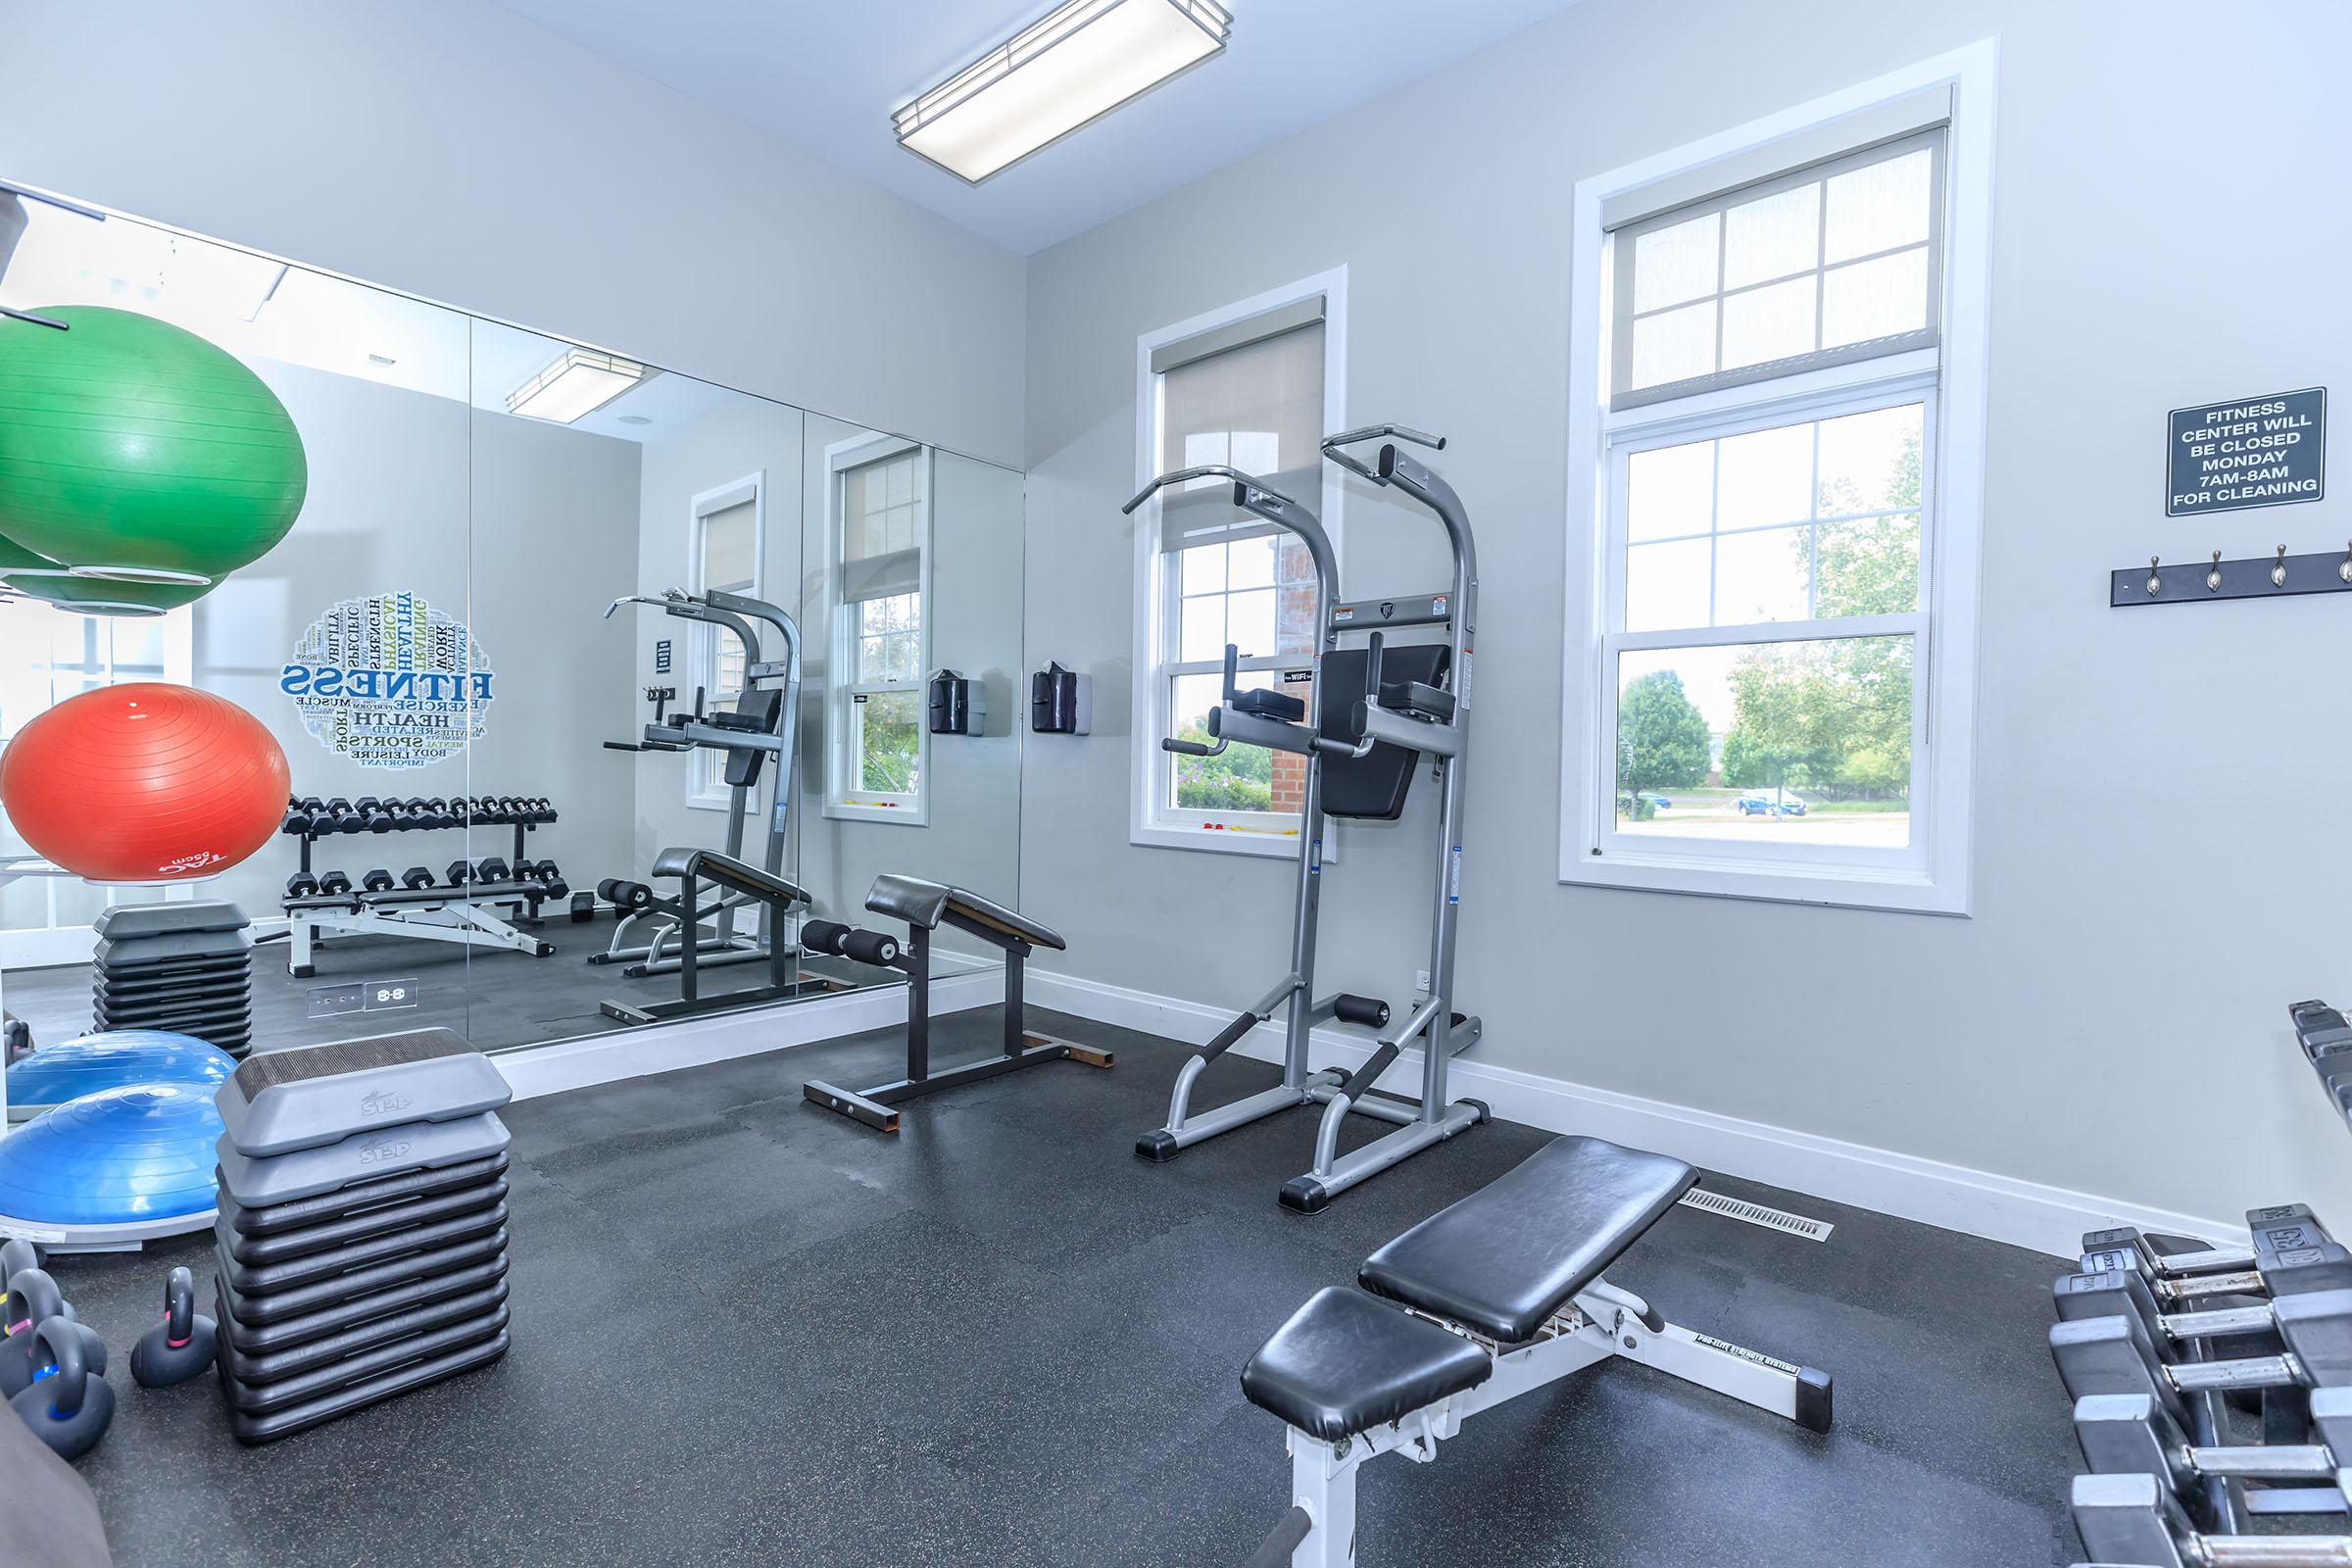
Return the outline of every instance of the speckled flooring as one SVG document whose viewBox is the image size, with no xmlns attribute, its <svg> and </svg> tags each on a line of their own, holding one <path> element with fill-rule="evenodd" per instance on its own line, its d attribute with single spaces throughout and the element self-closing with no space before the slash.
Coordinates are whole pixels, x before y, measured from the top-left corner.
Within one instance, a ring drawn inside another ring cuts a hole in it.
<svg viewBox="0 0 2352 1568">
<path fill-rule="evenodd" d="M 808 1076 L 860 1084 L 892 1073 L 897 1040 L 876 1034 L 513 1105 L 514 1349 L 498 1365 L 263 1449 L 232 1441 L 209 1380 L 157 1394 L 117 1375 L 122 1409 L 102 1446 L 83 1462 L 122 1568 L 675 1563 L 791 1568 L 1238 1565 L 1287 1502 L 1281 1426 L 1241 1399 L 1236 1378 L 1249 1353 L 1317 1286 L 1345 1282 L 1371 1248 L 1539 1148 L 1546 1134 L 1498 1123 L 1433 1150 L 1306 1219 L 1278 1209 L 1275 1189 L 1304 1163 L 1312 1127 L 1297 1116 L 1250 1128 L 1155 1168 L 1131 1157 L 1134 1135 L 1160 1117 L 1180 1047 L 1046 1012 L 1032 1021 L 1118 1052 L 1114 1071 L 1054 1064 L 915 1103 L 895 1141 L 804 1103 Z M 1824 1438 L 1636 1366 L 1612 1363 L 1476 1418 L 1432 1466 L 1384 1457 L 1363 1472 L 1358 1550 L 1366 1568 L 1843 1564 L 2031 1567 L 2075 1560 L 2062 1503 L 2076 1462 L 2065 1403 L 2043 1347 L 2054 1259 L 1745 1183 L 1714 1178 L 1708 1186 L 1838 1222 L 1825 1246 L 1677 1208 L 1611 1272 L 1682 1323 L 1833 1372 L 1838 1429 Z M 124 1359 L 173 1262 L 207 1265 L 192 1240 L 128 1258 L 56 1260 L 65 1290 Z M 1206 1087 L 1231 1094 L 1273 1080 L 1271 1067 L 1228 1057 Z M 942 1020 L 943 1054 L 978 1048 L 987 1014 Z"/>
</svg>

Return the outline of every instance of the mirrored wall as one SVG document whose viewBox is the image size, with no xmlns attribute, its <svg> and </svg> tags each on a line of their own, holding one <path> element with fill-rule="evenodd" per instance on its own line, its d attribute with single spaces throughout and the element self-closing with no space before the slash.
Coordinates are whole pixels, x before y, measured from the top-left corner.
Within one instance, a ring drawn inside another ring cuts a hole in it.
<svg viewBox="0 0 2352 1568">
<path fill-rule="evenodd" d="M 115 217 L 0 191 L 0 995 L 18 1050 L 106 1029 L 170 1028 L 243 1054 L 438 1022 L 495 1051 L 904 982 L 901 974 L 802 945 L 808 920 L 893 927 L 864 906 L 877 875 L 909 873 L 1017 904 L 1023 482 L 1016 472 L 627 359 Z M 935 969 L 984 961 L 944 932 Z"/>
</svg>

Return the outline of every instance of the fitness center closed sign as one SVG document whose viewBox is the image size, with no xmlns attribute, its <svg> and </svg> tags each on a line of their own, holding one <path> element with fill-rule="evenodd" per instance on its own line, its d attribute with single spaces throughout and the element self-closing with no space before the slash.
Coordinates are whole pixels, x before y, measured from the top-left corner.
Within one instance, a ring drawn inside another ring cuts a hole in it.
<svg viewBox="0 0 2352 1568">
<path fill-rule="evenodd" d="M 471 641 L 466 625 L 411 592 L 339 601 L 307 629 L 282 669 L 280 688 L 293 699 L 306 729 L 330 752 L 369 766 L 399 769 L 421 767 L 461 755 L 467 742 L 485 734 L 487 707 L 493 696 L 493 677 L 483 649 Z"/>
<path fill-rule="evenodd" d="M 2321 500 L 2324 495 L 2326 389 L 2317 388 L 2171 411 L 2167 514 L 2178 515 Z"/>
</svg>

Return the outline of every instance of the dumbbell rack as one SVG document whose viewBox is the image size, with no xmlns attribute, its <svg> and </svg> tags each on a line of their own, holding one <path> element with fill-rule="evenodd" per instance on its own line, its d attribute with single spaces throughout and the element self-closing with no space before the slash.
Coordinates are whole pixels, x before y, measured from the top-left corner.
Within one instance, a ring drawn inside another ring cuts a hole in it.
<svg viewBox="0 0 2352 1568">
<path fill-rule="evenodd" d="M 2337 1114 L 2352 1125 L 2352 1024 L 2341 1011 L 2316 1000 L 2291 1004 L 2288 1012 L 2299 1042 Z"/>
<path fill-rule="evenodd" d="M 2072 1510 L 2088 1558 L 2101 1565 L 2268 1565 L 2273 1568 L 2352 1562 L 2352 1534 L 2342 1471 L 2352 1464 L 2352 1258 L 2308 1207 L 2291 1205 L 2249 1211 L 2250 1247 L 2233 1247 L 2124 1228 L 2087 1233 L 2080 1272 L 2059 1277 L 2052 1294 L 2059 1321 L 2049 1333 L 2053 1357 L 2072 1396 L 2077 1437 L 2087 1471 L 2073 1482 Z"/>
<path fill-rule="evenodd" d="M 283 902 L 289 941 L 288 973 L 300 979 L 316 975 L 315 947 L 327 935 L 383 935 L 513 951 L 535 956 L 551 956 L 555 946 L 519 928 L 539 928 L 539 903 L 569 893 L 562 881 L 528 881 L 514 876 L 496 882 L 455 881 L 433 886 L 289 895 Z M 425 824 L 395 818 L 386 832 L 471 831 L 493 825 L 513 827 L 513 866 L 527 865 L 528 833 L 558 818 L 551 807 L 543 815 L 501 823 L 478 821 Z M 322 825 L 318 813 L 290 810 L 283 832 L 299 840 L 299 876 L 315 879 L 314 847 L 322 838 L 344 835 L 341 829 Z M 505 918 L 492 911 L 502 905 L 508 909 Z M 344 819 L 340 812 L 325 819 L 329 824 Z"/>
</svg>

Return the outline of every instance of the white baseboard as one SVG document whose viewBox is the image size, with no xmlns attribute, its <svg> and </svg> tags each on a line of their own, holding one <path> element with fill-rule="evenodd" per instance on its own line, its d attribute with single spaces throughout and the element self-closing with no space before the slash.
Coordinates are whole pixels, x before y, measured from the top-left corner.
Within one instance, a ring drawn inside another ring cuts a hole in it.
<svg viewBox="0 0 2352 1568">
<path fill-rule="evenodd" d="M 518 1101 L 836 1039 L 875 1029 L 905 1025 L 908 989 L 902 983 L 819 996 L 788 1004 L 591 1036 L 492 1055 Z M 930 1003 L 934 1016 L 1002 1003 L 1004 992 L 1002 969 L 933 978 Z"/>
<path fill-rule="evenodd" d="M 2082 1231 L 2124 1224 L 2222 1242 L 2245 1242 L 2244 1225 L 2189 1215 L 1480 1062 L 1457 1056 L 1448 1075 L 1455 1096 L 1483 1101 L 1500 1117 L 1555 1132 L 1577 1132 L 1670 1154 L 1709 1170 L 2064 1257 L 2076 1255 Z M 1232 1018 L 1232 1010 L 1058 973 L 1032 972 L 1026 980 L 1030 1002 L 1102 1022 L 1187 1041 L 1204 1041 Z M 1318 1062 L 1353 1067 L 1372 1054 L 1364 1036 L 1321 1028 L 1314 1036 Z M 1274 1024 L 1261 1024 L 1233 1049 L 1257 1059 L 1280 1061 L 1284 1036 Z M 1418 1081 L 1404 1066 L 1420 1060 L 1419 1051 L 1407 1051 L 1383 1081 L 1396 1085 Z"/>
</svg>

